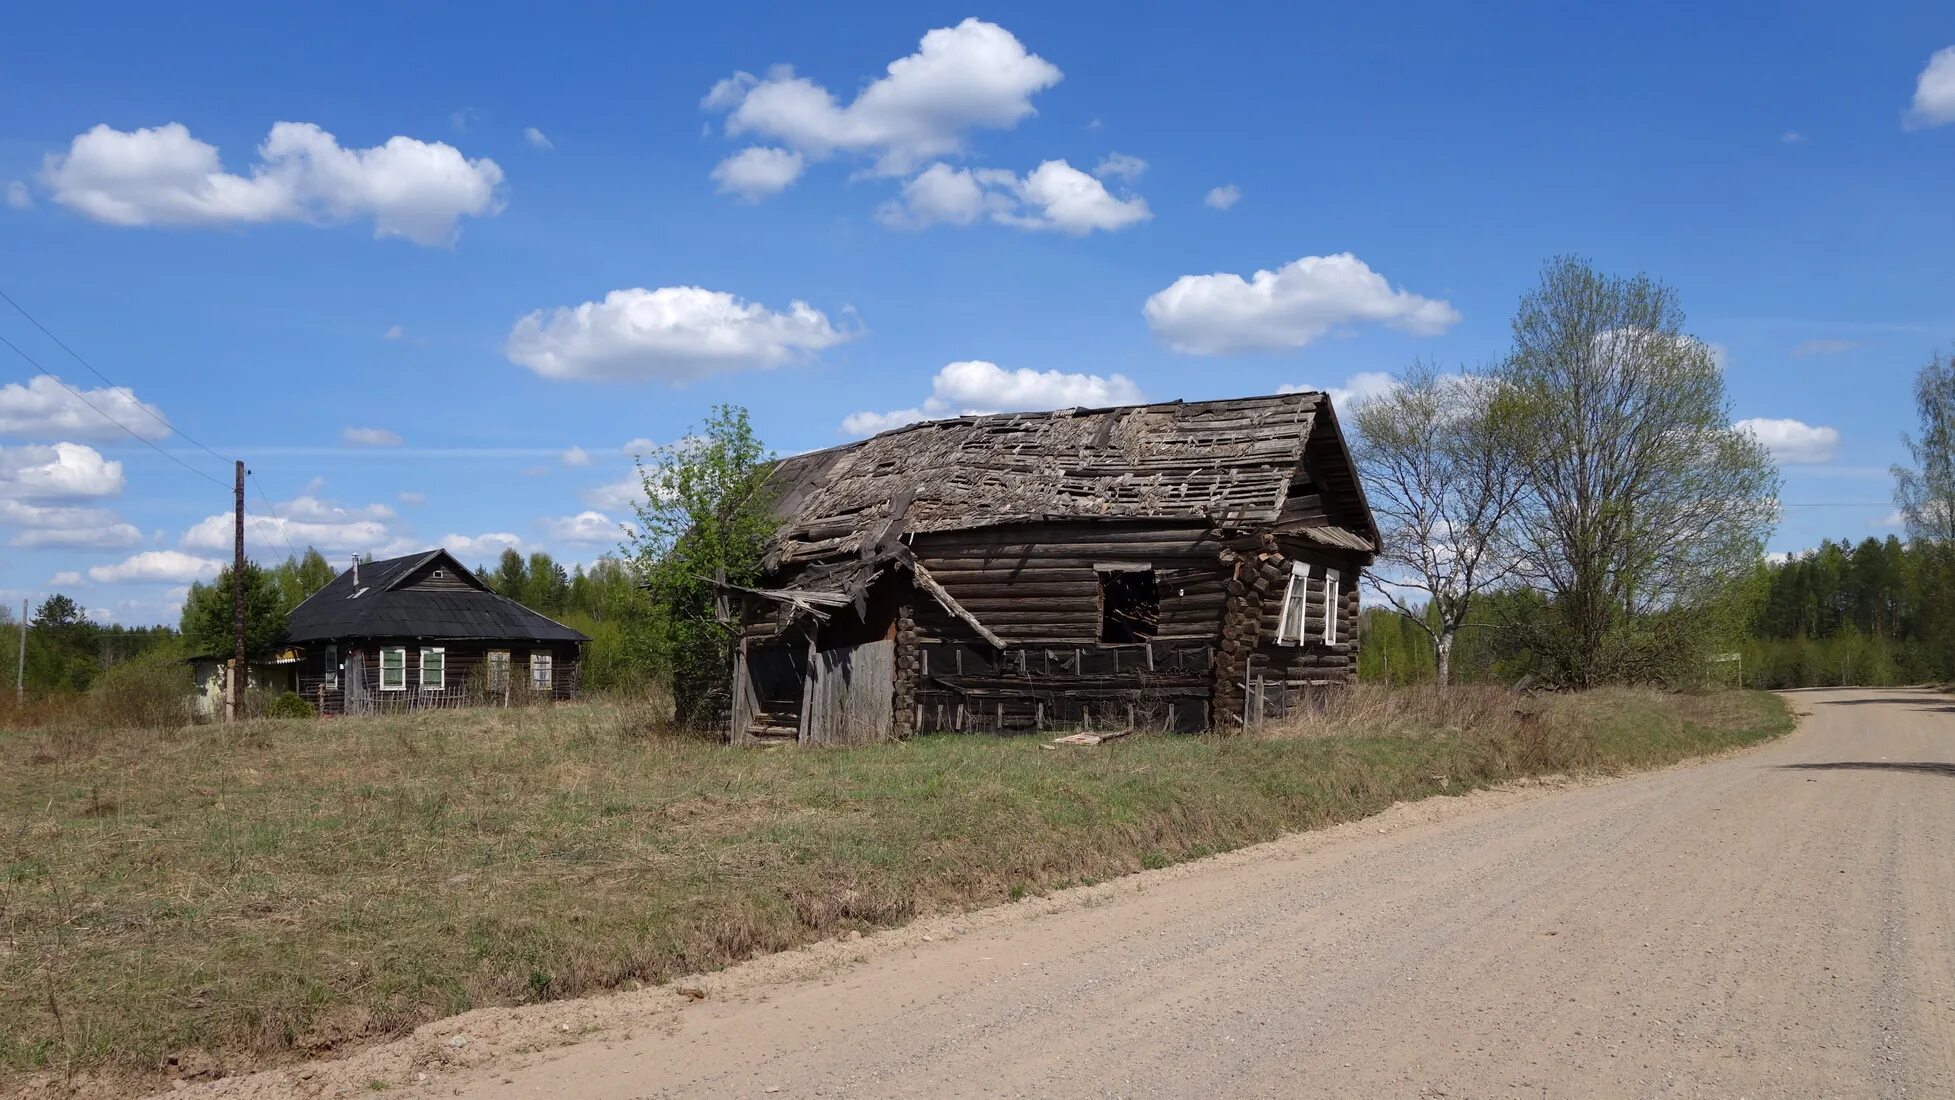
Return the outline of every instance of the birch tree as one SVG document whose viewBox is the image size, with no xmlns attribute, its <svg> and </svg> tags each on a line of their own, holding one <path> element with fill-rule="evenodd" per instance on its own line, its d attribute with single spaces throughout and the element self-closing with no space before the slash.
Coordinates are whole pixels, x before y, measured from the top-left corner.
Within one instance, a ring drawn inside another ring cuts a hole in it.
<svg viewBox="0 0 1955 1100">
<path fill-rule="evenodd" d="M 1518 561 L 1510 527 L 1525 490 L 1526 439 L 1512 428 L 1521 422 L 1512 390 L 1491 379 L 1443 374 L 1427 363 L 1412 366 L 1393 392 L 1364 401 L 1354 411 L 1357 440 L 1354 456 L 1381 534 L 1380 568 L 1367 574 L 1368 583 L 1385 601 L 1426 633 L 1433 650 L 1438 683 L 1449 683 L 1455 637 L 1469 623 L 1476 596 L 1512 578 Z"/>
<path fill-rule="evenodd" d="M 1529 441 L 1525 471 L 1528 488 L 1518 530 L 1530 579 L 1548 596 L 1546 614 L 1531 625 L 1530 647 L 1546 661 L 1548 672 L 1569 686 L 1587 687 L 1608 679 L 1656 679 L 1690 659 L 1689 649 L 1721 615 L 1721 598 L 1752 568 L 1777 517 L 1778 471 L 1757 438 L 1733 427 L 1723 378 L 1708 346 L 1686 334 L 1676 291 L 1642 275 L 1626 278 L 1603 275 L 1578 258 L 1564 257 L 1548 262 L 1538 288 L 1523 299 L 1513 323 L 1514 349 L 1500 376 L 1515 393 L 1526 420 L 1516 427 Z"/>
</svg>

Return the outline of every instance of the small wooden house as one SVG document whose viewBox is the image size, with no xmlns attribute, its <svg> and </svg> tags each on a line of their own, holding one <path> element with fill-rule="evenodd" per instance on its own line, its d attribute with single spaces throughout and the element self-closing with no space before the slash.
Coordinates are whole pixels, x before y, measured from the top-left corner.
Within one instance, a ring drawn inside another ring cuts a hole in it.
<svg viewBox="0 0 1955 1100">
<path fill-rule="evenodd" d="M 326 715 L 566 699 L 576 695 L 584 635 L 496 593 L 444 549 L 355 565 L 297 606 L 287 617 L 287 643 L 295 652 L 296 691 Z"/>
<path fill-rule="evenodd" d="M 1356 676 L 1358 577 L 1374 556 L 1378 536 L 1327 395 L 1297 393 L 1235 400 L 975 416 L 921 423 L 780 462 L 770 482 L 780 520 L 757 584 L 735 590 L 741 634 L 729 706 L 732 740 L 851 743 L 923 731 L 1028 731 L 1056 727 L 1143 725 L 1195 732 L 1268 719 Z"/>
</svg>

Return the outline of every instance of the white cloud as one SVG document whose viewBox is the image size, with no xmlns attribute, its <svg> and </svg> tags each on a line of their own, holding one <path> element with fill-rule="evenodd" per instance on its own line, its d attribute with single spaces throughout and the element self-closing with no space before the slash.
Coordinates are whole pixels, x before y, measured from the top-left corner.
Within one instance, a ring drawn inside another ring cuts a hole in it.
<svg viewBox="0 0 1955 1100">
<path fill-rule="evenodd" d="M 1137 196 L 1121 199 L 1110 193 L 1100 179 L 1076 169 L 1063 160 L 1046 161 L 1023 178 L 999 169 L 954 169 L 940 161 L 905 183 L 900 198 L 883 203 L 877 210 L 877 219 L 894 228 L 920 228 L 937 223 L 967 225 L 983 217 L 1000 224 L 1083 235 L 1096 229 L 1112 232 L 1152 217 L 1145 200 Z"/>
<path fill-rule="evenodd" d="M 623 526 L 597 510 L 586 510 L 574 516 L 548 519 L 546 525 L 551 538 L 558 541 L 584 544 L 617 543 L 624 537 Z"/>
<path fill-rule="evenodd" d="M 1215 187 L 1208 191 L 1204 198 L 1204 204 L 1214 209 L 1226 211 L 1234 206 L 1239 200 L 1242 193 L 1237 186 L 1231 183 Z"/>
<path fill-rule="evenodd" d="M 553 142 L 538 128 L 531 126 L 524 129 L 523 134 L 525 140 L 531 147 L 542 150 L 549 150 L 554 148 Z"/>
<path fill-rule="evenodd" d="M 660 449 L 658 444 L 648 438 L 640 437 L 628 441 L 619 448 L 620 453 L 634 458 L 655 453 Z"/>
<path fill-rule="evenodd" d="M 1233 352 L 1301 348 L 1340 326 L 1380 322 L 1421 336 L 1440 333 L 1461 319 L 1451 304 L 1393 288 L 1386 279 L 1350 253 L 1327 256 L 1306 256 L 1275 271 L 1257 270 L 1248 281 L 1232 273 L 1184 276 L 1146 301 L 1142 311 L 1153 331 L 1173 349 L 1192 354 L 1223 354 Z"/>
<path fill-rule="evenodd" d="M 8 541 L 9 545 L 20 548 L 120 549 L 136 545 L 142 541 L 141 532 L 103 508 L 36 505 L 9 499 L 0 499 L 0 528 L 15 529 Z"/>
<path fill-rule="evenodd" d="M 387 429 L 372 427 L 359 427 L 349 426 L 343 428 L 341 434 L 343 441 L 350 446 L 367 447 L 397 447 L 402 445 L 404 439 L 397 433 Z"/>
<path fill-rule="evenodd" d="M 367 149 L 342 148 L 334 136 L 312 123 L 275 123 L 247 175 L 224 171 L 216 148 L 193 137 L 184 125 L 174 123 L 126 132 L 102 124 L 74 138 L 67 153 L 47 156 L 42 174 L 56 201 L 98 221 L 125 226 L 194 226 L 291 221 L 325 224 L 371 217 L 377 237 L 401 236 L 425 246 L 453 242 L 460 217 L 493 215 L 503 209 L 502 171 L 492 159 L 466 159 L 454 146 L 399 136 Z"/>
<path fill-rule="evenodd" d="M 394 528 L 396 513 L 387 505 L 373 504 L 362 507 L 351 507 L 305 494 L 274 506 L 270 515 L 251 513 L 245 525 L 246 543 L 261 552 L 283 557 L 287 543 L 300 548 L 311 546 L 324 552 L 367 551 L 384 554 L 395 552 L 406 553 L 418 548 L 416 542 Z M 228 511 L 207 517 L 186 530 L 180 545 L 192 550 L 229 551 L 233 544 L 233 514 Z"/>
<path fill-rule="evenodd" d="M 401 503 L 411 506 L 421 506 L 427 503 L 428 498 L 426 492 L 416 491 L 402 491 L 397 494 L 397 498 Z"/>
<path fill-rule="evenodd" d="M 90 578 L 99 583 L 148 582 L 184 583 L 215 576 L 223 566 L 220 561 L 199 557 L 176 550 L 141 551 L 119 563 L 92 567 L 87 571 Z"/>
<path fill-rule="evenodd" d="M 24 444 L 0 449 L 0 497 L 21 500 L 46 500 L 105 496 L 120 493 L 125 485 L 122 463 L 108 460 L 92 448 L 82 444 L 61 442 L 51 445 Z"/>
<path fill-rule="evenodd" d="M 1876 521 L 1876 526 L 1887 528 L 1895 528 L 1902 527 L 1905 523 L 1905 516 L 1897 509 Z"/>
<path fill-rule="evenodd" d="M 1138 180 L 1147 168 L 1147 162 L 1139 157 L 1123 153 L 1113 152 L 1104 157 L 1093 171 L 1093 175 L 1104 179 L 1110 177 L 1123 179 L 1129 182 Z"/>
<path fill-rule="evenodd" d="M 589 453 L 580 447 L 574 445 L 560 454 L 560 460 L 566 467 L 589 467 L 592 463 L 592 459 Z"/>
<path fill-rule="evenodd" d="M 1910 108 L 1904 116 L 1904 125 L 1911 129 L 1934 127 L 1955 121 L 1955 45 L 1935 51 L 1917 79 L 1917 85 Z"/>
<path fill-rule="evenodd" d="M 752 146 L 728 157 L 719 163 L 710 174 L 720 192 L 734 194 L 750 202 L 755 202 L 778 193 L 793 183 L 804 172 L 805 162 L 802 154 L 790 150 L 765 146 Z"/>
<path fill-rule="evenodd" d="M 1801 132 L 1794 130 L 1788 130 L 1781 134 L 1779 140 L 1783 145 L 1800 144 L 1807 141 L 1806 136 Z"/>
<path fill-rule="evenodd" d="M 506 549 L 523 550 L 523 540 L 513 533 L 495 532 L 474 536 L 452 533 L 445 535 L 441 541 L 440 546 L 459 558 L 484 560 L 498 556 Z"/>
<path fill-rule="evenodd" d="M 156 406 L 140 401 L 127 386 L 78 391 L 80 398 L 51 376 L 39 375 L 24 383 L 9 383 L 0 387 L 0 435 L 40 438 L 59 435 L 70 439 L 101 441 L 122 439 L 126 433 L 114 421 L 120 421 L 132 432 L 151 441 L 160 441 L 171 434 Z"/>
<path fill-rule="evenodd" d="M 18 180 L 12 180 L 7 183 L 5 195 L 6 204 L 12 209 L 21 210 L 31 209 L 35 204 L 31 193 L 25 182 Z"/>
<path fill-rule="evenodd" d="M 383 339 L 390 341 L 399 341 L 405 338 L 405 332 L 403 326 L 399 324 L 393 324 L 387 328 L 383 334 Z"/>
<path fill-rule="evenodd" d="M 840 429 L 849 435 L 868 435 L 927 419 L 1005 411 L 1041 411 L 1070 407 L 1099 407 L 1139 403 L 1145 399 L 1135 382 L 1118 373 L 1107 376 L 1027 369 L 1006 370 L 989 361 L 975 360 L 949 363 L 934 376 L 931 394 L 917 407 L 885 412 L 861 411 L 847 416 Z"/>
<path fill-rule="evenodd" d="M 1810 339 L 1802 342 L 1794 348 L 1792 354 L 1796 357 L 1814 357 L 1841 353 L 1856 349 L 1859 345 L 1857 341 L 1842 339 Z"/>
<path fill-rule="evenodd" d="M 556 379 L 637 381 L 656 379 L 676 383 L 726 371 L 773 368 L 800 360 L 854 336 L 833 328 L 826 315 L 798 299 L 780 313 L 725 293 L 694 287 L 665 287 L 654 290 L 636 288 L 611 291 L 602 301 L 530 313 L 516 323 L 505 346 L 508 359 L 545 377 Z"/>
<path fill-rule="evenodd" d="M 1372 398 L 1386 396 L 1396 391 L 1400 385 L 1395 377 L 1386 372 L 1360 372 L 1347 378 L 1342 386 L 1320 387 L 1309 385 L 1288 384 L 1279 386 L 1278 393 L 1293 393 L 1319 391 L 1329 394 L 1333 405 L 1347 421 L 1352 406 Z"/>
<path fill-rule="evenodd" d="M 917 52 L 889 64 L 885 75 L 866 85 L 847 106 L 826 89 L 781 65 L 762 78 L 742 72 L 717 83 L 701 103 L 705 109 L 726 112 L 725 131 L 730 136 L 752 134 L 817 160 L 840 151 L 873 157 L 873 172 L 884 175 L 904 175 L 926 160 L 962 153 L 965 132 L 976 128 L 1009 129 L 1034 112 L 1030 97 L 1060 81 L 1062 74 L 1056 67 L 1029 52 L 1007 29 L 970 17 L 955 27 L 934 29 L 924 35 Z"/>
<path fill-rule="evenodd" d="M 580 494 L 584 500 L 595 508 L 616 511 L 628 510 L 646 499 L 643 483 L 636 471 L 619 480 L 585 490 Z"/>
<path fill-rule="evenodd" d="M 1795 419 L 1749 418 L 1735 422 L 1734 427 L 1755 436 L 1778 462 L 1789 464 L 1816 464 L 1832 461 L 1839 442 L 1839 432 L 1831 427 L 1808 425 Z"/>
<path fill-rule="evenodd" d="M 84 579 L 80 573 L 75 571 L 62 571 L 57 573 L 47 582 L 51 586 L 75 586 L 85 583 Z"/>
</svg>

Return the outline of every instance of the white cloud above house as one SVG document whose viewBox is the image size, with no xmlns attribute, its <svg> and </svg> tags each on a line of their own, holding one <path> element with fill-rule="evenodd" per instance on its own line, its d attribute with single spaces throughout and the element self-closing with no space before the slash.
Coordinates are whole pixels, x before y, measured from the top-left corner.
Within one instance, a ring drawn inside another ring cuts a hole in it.
<svg viewBox="0 0 1955 1100">
<path fill-rule="evenodd" d="M 504 532 L 491 532 L 473 536 L 457 533 L 450 533 L 443 536 L 438 545 L 465 563 L 473 562 L 479 564 L 500 556 L 505 549 L 523 550 L 526 544 L 517 534 Z"/>
<path fill-rule="evenodd" d="M 66 152 L 46 156 L 42 176 L 55 202 L 97 221 L 113 225 L 198 227 L 291 221 L 322 225 L 370 219 L 377 237 L 399 236 L 424 246 L 453 243 L 460 218 L 492 216 L 504 207 L 502 169 L 489 158 L 469 159 L 453 146 L 398 135 L 370 148 L 343 148 L 332 134 L 312 123 L 277 122 L 257 151 L 259 159 L 242 174 L 225 171 L 217 148 L 194 137 L 182 123 L 124 131 L 101 124 L 74 138 Z"/>
<path fill-rule="evenodd" d="M 24 383 L 12 382 L 0 387 L 0 435 L 42 439 L 53 437 L 93 442 L 120 440 L 127 434 L 117 421 L 145 440 L 158 441 L 172 434 L 157 406 L 139 400 L 127 386 L 69 390 L 52 376 L 38 375 Z"/>
<path fill-rule="evenodd" d="M 0 499 L 0 528 L 13 529 L 7 545 L 22 549 L 122 549 L 140 544 L 143 535 L 136 527 L 119 519 L 107 509 L 64 505 L 40 505 L 12 499 Z"/>
<path fill-rule="evenodd" d="M 90 567 L 87 572 L 90 579 L 98 583 L 169 583 L 182 584 L 215 576 L 222 569 L 222 562 L 174 550 L 141 551 L 117 563 Z"/>
<path fill-rule="evenodd" d="M 779 312 L 723 292 L 685 286 L 613 290 L 601 301 L 530 313 L 517 321 L 506 342 L 507 358 L 545 378 L 564 380 L 682 382 L 724 372 L 769 369 L 802 361 L 857 334 L 837 329 L 823 312 L 798 299 Z"/>
<path fill-rule="evenodd" d="M 545 524 L 549 537 L 555 541 L 581 544 L 617 544 L 625 538 L 625 526 L 598 510 L 586 510 L 575 515 L 548 519 Z"/>
<path fill-rule="evenodd" d="M 341 440 L 349 446 L 364 447 L 400 447 L 405 440 L 397 433 L 385 428 L 348 426 L 341 429 Z"/>
<path fill-rule="evenodd" d="M 721 193 L 733 194 L 750 202 L 756 202 L 785 190 L 803 173 L 806 164 L 803 155 L 795 151 L 769 146 L 752 146 L 729 157 L 718 164 L 709 175 Z"/>
<path fill-rule="evenodd" d="M 701 103 L 704 109 L 725 114 L 723 129 L 729 138 L 749 137 L 815 161 L 842 153 L 868 158 L 873 175 L 906 175 L 928 160 L 963 153 L 967 132 L 980 129 L 1009 129 L 1035 112 L 1032 97 L 1062 80 L 1060 69 L 1028 51 L 1006 28 L 969 17 L 955 27 L 933 29 L 923 36 L 916 52 L 891 62 L 882 76 L 865 85 L 846 105 L 827 89 L 782 64 L 761 77 L 742 71 L 716 83 Z"/>
<path fill-rule="evenodd" d="M 590 454 L 579 446 L 573 445 L 560 454 L 560 461 L 564 466 L 576 468 L 587 467 L 591 465 L 593 460 Z"/>
<path fill-rule="evenodd" d="M 1241 190 L 1233 183 L 1218 186 L 1209 190 L 1203 200 L 1205 205 L 1214 209 L 1224 211 L 1231 209 L 1241 198 Z"/>
<path fill-rule="evenodd" d="M 1912 102 L 1903 116 L 1903 124 L 1910 129 L 1930 128 L 1955 122 L 1955 45 L 1935 51 L 1918 77 Z"/>
<path fill-rule="evenodd" d="M 1138 180 L 1144 173 L 1148 165 L 1144 159 L 1126 153 L 1113 152 L 1104 157 L 1093 170 L 1093 175 L 1103 179 L 1112 178 L 1119 178 L 1131 183 Z"/>
<path fill-rule="evenodd" d="M 121 492 L 125 485 L 122 463 L 106 459 L 89 445 L 60 441 L 52 445 L 26 444 L 0 448 L 0 498 L 19 500 L 59 500 L 110 496 Z"/>
<path fill-rule="evenodd" d="M 891 228 L 919 229 L 935 224 L 968 225 L 981 219 L 1018 228 L 1055 231 L 1077 236 L 1097 230 L 1116 231 L 1152 218 L 1147 202 L 1139 196 L 1116 197 L 1101 179 L 1080 171 L 1063 160 L 1047 160 L 1023 178 L 1003 169 L 964 169 L 937 162 L 905 183 L 900 196 L 877 207 L 876 217 Z"/>
<path fill-rule="evenodd" d="M 537 127 L 529 126 L 523 130 L 524 139 L 530 147 L 540 150 L 550 150 L 554 148 L 554 144 L 548 136 Z"/>
<path fill-rule="evenodd" d="M 271 515 L 251 513 L 244 527 L 247 546 L 262 554 L 284 556 L 290 547 L 313 547 L 324 553 L 372 552 L 384 557 L 421 548 L 418 543 L 396 527 L 397 514 L 387 505 L 348 506 L 306 494 L 271 506 Z M 229 551 L 233 544 L 233 514 L 228 511 L 201 519 L 184 533 L 180 544 L 188 550 Z"/>
<path fill-rule="evenodd" d="M 1301 384 L 1286 384 L 1279 387 L 1277 393 L 1323 392 L 1329 395 L 1335 408 L 1346 418 L 1354 405 L 1373 398 L 1387 396 L 1399 389 L 1397 377 L 1385 372 L 1359 372 L 1348 377 L 1342 385 L 1324 386 Z"/>
<path fill-rule="evenodd" d="M 1249 279 L 1230 273 L 1183 276 L 1147 300 L 1142 311 L 1154 333 L 1172 348 L 1185 353 L 1207 355 L 1302 348 L 1336 329 L 1369 324 L 1381 324 L 1418 335 L 1435 335 L 1462 319 L 1449 303 L 1393 287 L 1384 277 L 1349 252 L 1326 256 L 1305 256 L 1274 271 L 1258 270 Z"/>
<path fill-rule="evenodd" d="M 609 512 L 629 513 L 637 504 L 646 501 L 645 485 L 635 470 L 618 480 L 586 489 L 580 493 L 581 498 L 593 508 Z"/>
<path fill-rule="evenodd" d="M 1139 403 L 1145 398 L 1134 381 L 1118 373 L 1107 376 L 1026 369 L 1008 370 L 988 361 L 973 360 L 950 363 L 934 375 L 931 393 L 916 407 L 880 412 L 862 411 L 850 414 L 842 421 L 841 432 L 854 436 L 868 435 L 924 420 L 981 413 L 1048 410 L 1072 407 L 1098 407 Z"/>
<path fill-rule="evenodd" d="M 1784 418 L 1748 418 L 1735 422 L 1734 427 L 1753 435 L 1767 450 L 1776 461 L 1785 464 L 1819 464 L 1831 461 L 1835 455 L 1841 434 L 1833 427 L 1808 425 L 1796 419 Z"/>
</svg>

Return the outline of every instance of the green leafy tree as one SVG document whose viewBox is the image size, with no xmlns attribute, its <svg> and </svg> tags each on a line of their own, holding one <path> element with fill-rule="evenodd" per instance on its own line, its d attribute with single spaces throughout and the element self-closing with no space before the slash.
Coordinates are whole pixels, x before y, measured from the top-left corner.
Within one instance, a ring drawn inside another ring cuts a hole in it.
<svg viewBox="0 0 1955 1100">
<path fill-rule="evenodd" d="M 209 585 L 194 582 L 184 604 L 181 619 L 181 632 L 192 652 L 228 657 L 233 653 L 233 572 L 227 565 Z M 285 610 L 279 586 L 269 570 L 248 561 L 244 566 L 245 638 L 247 655 L 257 656 L 272 650 L 285 635 Z"/>
<path fill-rule="evenodd" d="M 678 718 L 696 723 L 713 721 L 727 701 L 736 636 L 715 581 L 749 586 L 757 578 L 766 544 L 776 524 L 767 486 L 772 460 L 754 434 L 745 409 L 722 405 L 694 432 L 656 457 L 652 464 L 638 463 L 644 498 L 633 506 L 638 523 L 629 543 L 634 570 L 647 589 L 653 605 L 652 651 L 670 679 Z"/>
<path fill-rule="evenodd" d="M 31 618 L 26 664 L 27 680 L 37 691 L 85 691 L 99 670 L 99 643 L 101 628 L 88 618 L 83 608 L 73 598 L 56 592 L 44 599 Z"/>
<path fill-rule="evenodd" d="M 1575 257 L 1549 261 L 1538 288 L 1524 298 L 1513 322 L 1514 348 L 1501 374 L 1526 412 L 1517 434 L 1531 442 L 1525 472 L 1528 491 L 1518 518 L 1527 575 L 1549 598 L 1542 614 L 1525 624 L 1529 645 L 1554 680 L 1583 688 L 1611 679 L 1661 679 L 1697 663 L 1722 627 L 1694 632 L 1692 623 L 1729 623 L 1729 616 L 1693 616 L 1694 610 L 1728 606 L 1728 581 L 1748 572 L 1776 520 L 1779 477 L 1759 440 L 1733 427 L 1722 375 L 1707 346 L 1683 332 L 1684 315 L 1675 291 L 1642 275 L 1625 278 L 1604 275 Z"/>
<path fill-rule="evenodd" d="M 505 548 L 499 557 L 497 567 L 484 578 L 493 590 L 501 595 L 520 602 L 525 598 L 529 578 L 528 569 L 522 554 L 514 548 Z"/>
</svg>

